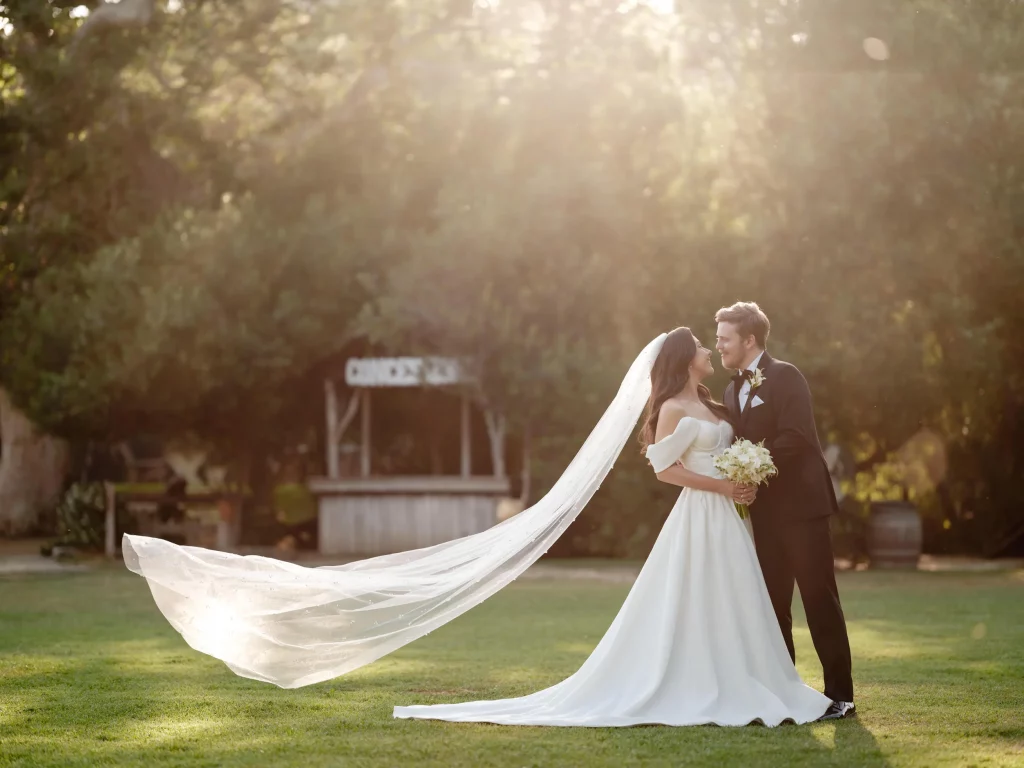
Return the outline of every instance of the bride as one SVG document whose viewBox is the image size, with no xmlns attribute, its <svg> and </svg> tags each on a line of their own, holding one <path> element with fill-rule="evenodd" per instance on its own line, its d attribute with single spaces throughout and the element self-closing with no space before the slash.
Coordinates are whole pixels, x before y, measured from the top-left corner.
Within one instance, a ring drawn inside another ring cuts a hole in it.
<svg viewBox="0 0 1024 768">
<path fill-rule="evenodd" d="M 713 466 L 714 457 L 731 444 L 733 435 L 726 407 L 713 401 L 702 380 L 713 373 L 710 350 L 703 347 L 686 327 L 669 333 L 652 370 L 652 393 L 641 438 L 658 479 L 683 488 L 639 576 L 611 627 L 579 671 L 554 687 L 517 699 L 428 706 L 395 707 L 395 717 L 528 725 L 576 726 L 687 725 L 710 724 L 738 726 L 756 721 L 773 726 L 785 721 L 809 722 L 824 714 L 831 700 L 804 685 L 795 670 L 776 619 L 756 557 L 753 542 L 733 504 L 753 501 L 753 490 L 722 479 Z"/>
<path fill-rule="evenodd" d="M 146 578 L 160 611 L 193 648 L 223 660 L 236 674 L 292 688 L 327 680 L 363 666 L 460 615 L 509 583 L 540 557 L 578 515 L 609 472 L 645 405 L 648 413 L 640 436 L 658 479 L 683 489 L 621 611 L 593 653 L 575 674 L 551 688 L 517 699 L 395 708 L 394 717 L 522 725 L 583 726 L 779 724 L 817 720 L 832 702 L 803 684 L 792 663 L 770 602 L 750 536 L 732 501 L 751 502 L 756 490 L 723 480 L 713 466 L 714 457 L 730 445 L 733 435 L 725 407 L 713 401 L 701 381 L 712 373 L 711 353 L 684 327 L 652 340 L 632 365 L 611 405 L 560 479 L 536 505 L 487 531 L 432 547 L 339 566 L 308 568 L 276 560 L 179 546 L 155 538 L 124 536 L 125 565 Z"/>
</svg>

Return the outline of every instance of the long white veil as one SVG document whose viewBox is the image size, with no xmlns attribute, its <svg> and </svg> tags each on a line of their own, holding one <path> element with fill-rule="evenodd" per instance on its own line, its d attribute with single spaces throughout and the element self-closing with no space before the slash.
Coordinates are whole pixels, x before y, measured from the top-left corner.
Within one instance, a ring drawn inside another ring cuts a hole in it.
<svg viewBox="0 0 1024 768">
<path fill-rule="evenodd" d="M 576 518 L 603 482 L 634 428 L 651 392 L 650 372 L 665 340 L 664 334 L 650 342 L 631 365 L 616 396 L 562 476 L 537 504 L 484 532 L 423 549 L 382 556 L 340 566 L 310 568 L 259 556 L 244 556 L 177 545 L 155 538 L 124 535 L 123 550 L 126 567 L 146 579 L 159 609 L 192 648 L 224 661 L 235 674 L 292 689 L 331 679 L 365 665 L 447 623 L 503 588 L 536 561 Z"/>
</svg>

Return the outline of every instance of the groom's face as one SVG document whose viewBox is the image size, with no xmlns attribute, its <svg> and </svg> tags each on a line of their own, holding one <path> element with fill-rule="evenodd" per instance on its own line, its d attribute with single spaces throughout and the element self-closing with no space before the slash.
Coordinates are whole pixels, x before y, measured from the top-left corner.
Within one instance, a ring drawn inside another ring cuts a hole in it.
<svg viewBox="0 0 1024 768">
<path fill-rule="evenodd" d="M 716 348 L 721 356 L 723 366 L 728 369 L 739 370 L 745 367 L 747 359 L 751 354 L 754 347 L 754 341 L 752 336 L 742 339 L 737 328 L 734 324 L 726 322 L 720 322 L 717 328 Z"/>
</svg>

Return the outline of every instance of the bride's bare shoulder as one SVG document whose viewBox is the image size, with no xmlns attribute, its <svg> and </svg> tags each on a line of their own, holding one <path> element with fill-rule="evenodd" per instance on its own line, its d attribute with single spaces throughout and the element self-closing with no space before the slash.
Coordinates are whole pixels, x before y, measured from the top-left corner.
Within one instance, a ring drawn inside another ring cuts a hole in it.
<svg viewBox="0 0 1024 768">
<path fill-rule="evenodd" d="M 658 441 L 671 434 L 675 431 L 680 421 L 688 415 L 686 405 L 676 400 L 666 400 L 660 408 L 655 440 Z"/>
</svg>

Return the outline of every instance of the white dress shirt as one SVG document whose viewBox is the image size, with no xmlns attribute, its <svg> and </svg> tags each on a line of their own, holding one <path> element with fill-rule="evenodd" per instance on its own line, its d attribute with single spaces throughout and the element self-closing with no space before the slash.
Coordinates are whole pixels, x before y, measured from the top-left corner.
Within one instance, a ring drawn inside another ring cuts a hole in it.
<svg viewBox="0 0 1024 768">
<path fill-rule="evenodd" d="M 742 412 L 743 408 L 744 410 L 751 391 L 751 383 L 749 379 L 744 381 L 739 393 L 740 408 Z M 764 353 L 763 351 L 747 366 L 747 370 L 752 372 L 756 370 L 760 361 Z"/>
</svg>

